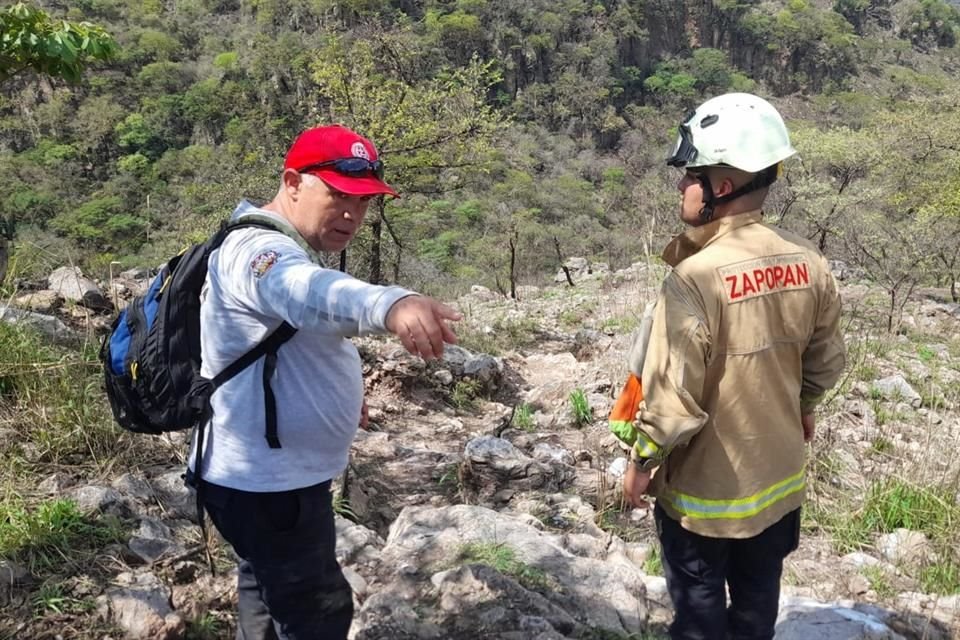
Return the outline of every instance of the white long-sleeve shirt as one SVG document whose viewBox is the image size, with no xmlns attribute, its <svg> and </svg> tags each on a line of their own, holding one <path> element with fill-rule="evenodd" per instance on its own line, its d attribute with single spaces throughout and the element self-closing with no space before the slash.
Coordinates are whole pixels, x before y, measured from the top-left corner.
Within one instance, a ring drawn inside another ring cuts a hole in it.
<svg viewBox="0 0 960 640">
<path fill-rule="evenodd" d="M 254 492 L 286 491 L 330 480 L 345 469 L 350 445 L 358 429 L 363 398 L 362 368 L 357 349 L 346 337 L 385 332 L 385 318 L 392 304 L 413 292 L 400 288 L 371 285 L 340 272 L 321 267 L 309 247 L 284 218 L 241 201 L 231 219 L 247 216 L 268 217 L 286 232 L 249 228 L 232 231 L 218 250 L 212 252 L 201 298 L 201 374 L 210 379 L 267 337 L 285 320 L 299 331 L 278 350 L 277 365 L 271 384 L 276 400 L 279 449 L 271 449 L 266 442 L 262 358 L 220 387 L 212 396 L 213 418 L 206 428 L 201 479 L 235 489 Z M 189 462 L 192 469 L 196 452 L 192 449 Z"/>
</svg>

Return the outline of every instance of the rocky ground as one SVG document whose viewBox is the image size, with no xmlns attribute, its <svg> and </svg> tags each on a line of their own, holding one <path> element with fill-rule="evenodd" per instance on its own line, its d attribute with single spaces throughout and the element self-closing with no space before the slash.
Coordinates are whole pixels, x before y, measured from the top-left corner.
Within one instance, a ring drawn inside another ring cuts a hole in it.
<svg viewBox="0 0 960 640">
<path fill-rule="evenodd" d="M 466 317 L 460 327 L 461 347 L 449 349 L 443 362 L 424 364 L 387 339 L 357 340 L 364 358 L 372 425 L 357 438 L 350 467 L 337 486 L 339 554 L 355 592 L 358 612 L 351 636 L 357 639 L 649 639 L 661 637 L 670 613 L 649 513 L 623 507 L 618 484 L 626 465 L 624 453 L 606 431 L 605 418 L 626 374 L 625 355 L 644 303 L 653 298 L 662 273 L 644 263 L 613 273 L 602 266 L 572 263 L 576 287 L 521 288 L 516 302 L 479 287 L 456 302 Z M 960 307 L 929 291 L 909 302 L 900 334 L 880 331 L 883 293 L 857 281 L 843 281 L 849 361 L 845 379 L 821 409 L 817 439 L 810 452 L 810 493 L 801 548 L 787 560 L 777 639 L 943 639 L 960 637 L 960 574 L 951 582 L 960 534 L 958 513 L 960 414 Z M 7 638 L 229 638 L 235 594 L 229 550 L 214 542 L 217 577 L 207 570 L 193 517 L 193 502 L 180 480 L 184 438 L 177 434 L 155 443 L 171 462 L 96 479 L 55 472 L 36 492 L 74 498 L 85 511 L 113 514 L 132 527 L 122 541 L 104 547 L 87 572 L 76 570 L 57 592 L 65 601 L 93 603 L 84 610 L 36 617 L 36 589 L 25 566 L 0 561 L 0 616 L 9 614 Z M 938 531 L 904 518 L 870 530 L 848 531 L 875 504 L 876 487 L 899 481 L 935 489 Z M 947 584 L 946 595 L 924 588 Z M 930 581 L 931 567 L 947 579 Z"/>
</svg>

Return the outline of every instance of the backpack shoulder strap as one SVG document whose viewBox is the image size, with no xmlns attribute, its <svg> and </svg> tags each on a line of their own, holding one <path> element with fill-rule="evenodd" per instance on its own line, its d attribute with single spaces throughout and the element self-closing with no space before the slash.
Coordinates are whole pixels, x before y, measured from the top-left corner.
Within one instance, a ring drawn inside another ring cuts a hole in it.
<svg viewBox="0 0 960 640">
<path fill-rule="evenodd" d="M 261 357 L 265 358 L 262 381 L 265 403 L 265 437 L 270 448 L 281 448 L 278 435 L 276 400 L 270 381 L 276 368 L 278 350 L 281 346 L 295 335 L 298 330 L 285 321 L 264 340 L 255 346 L 215 376 L 211 382 L 214 390 L 235 376 Z"/>
<path fill-rule="evenodd" d="M 229 365 L 214 377 L 211 382 L 214 391 L 262 357 L 265 358 L 263 373 L 263 388 L 264 392 L 266 421 L 265 436 L 270 448 L 280 448 L 277 423 L 276 400 L 270 382 L 276 367 L 277 353 L 280 347 L 297 333 L 296 328 L 285 321 L 266 338 Z M 253 220 L 228 223 L 217 232 L 208 245 L 210 252 L 220 246 L 230 232 L 237 229 L 253 227 L 276 231 L 283 233 L 282 229 L 268 220 L 261 218 Z"/>
</svg>

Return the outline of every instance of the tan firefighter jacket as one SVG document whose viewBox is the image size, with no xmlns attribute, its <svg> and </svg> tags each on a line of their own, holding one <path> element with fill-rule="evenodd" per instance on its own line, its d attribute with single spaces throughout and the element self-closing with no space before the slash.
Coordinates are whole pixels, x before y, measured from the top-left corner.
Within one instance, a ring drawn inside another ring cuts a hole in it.
<svg viewBox="0 0 960 640">
<path fill-rule="evenodd" d="M 835 282 L 826 260 L 809 242 L 789 232 L 763 224 L 760 210 L 719 219 L 675 237 L 662 256 L 674 269 L 665 281 L 659 297 L 642 373 L 645 402 L 638 413 L 636 450 L 640 455 L 663 459 L 651 482 L 651 491 L 665 511 L 693 533 L 713 537 L 745 538 L 756 535 L 802 504 L 805 487 L 805 455 L 800 413 L 809 413 L 838 379 L 846 361 L 839 326 L 841 305 Z"/>
</svg>

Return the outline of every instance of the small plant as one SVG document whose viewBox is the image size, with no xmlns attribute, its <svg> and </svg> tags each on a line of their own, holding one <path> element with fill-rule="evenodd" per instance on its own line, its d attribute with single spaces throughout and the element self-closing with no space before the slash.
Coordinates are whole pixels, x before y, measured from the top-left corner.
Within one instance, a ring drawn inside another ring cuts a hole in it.
<svg viewBox="0 0 960 640">
<path fill-rule="evenodd" d="M 40 617 L 49 614 L 75 614 L 91 611 L 95 605 L 91 600 L 74 598 L 65 593 L 62 585 L 53 583 L 44 583 L 32 598 L 33 609 L 36 615 Z"/>
<path fill-rule="evenodd" d="M 211 613 L 207 612 L 191 621 L 188 625 L 185 637 L 188 640 L 214 640 L 220 636 L 223 629 L 223 625 L 221 621 Z"/>
<path fill-rule="evenodd" d="M 881 598 L 889 598 L 895 595 L 896 591 L 892 585 L 888 575 L 883 568 L 875 566 L 867 566 L 862 568 L 862 574 L 866 577 L 871 589 Z"/>
<path fill-rule="evenodd" d="M 928 364 L 936 359 L 937 353 L 929 347 L 925 345 L 920 345 L 917 350 L 918 357 L 923 363 Z"/>
<path fill-rule="evenodd" d="M 920 583 L 924 592 L 937 594 L 948 595 L 960 594 L 960 563 L 953 560 L 930 565 L 922 569 L 920 576 Z"/>
<path fill-rule="evenodd" d="M 107 517 L 92 520 L 84 516 L 72 500 L 60 499 L 42 503 L 33 510 L 18 502 L 0 503 L 0 556 L 17 557 L 29 564 L 32 569 L 48 570 L 60 566 L 72 553 L 86 551 L 120 539 L 123 534 L 122 527 L 117 520 Z"/>
<path fill-rule="evenodd" d="M 533 418 L 534 411 L 530 404 L 524 403 L 517 406 L 513 415 L 512 425 L 517 428 L 526 431 L 531 432 L 535 430 L 536 424 Z"/>
<path fill-rule="evenodd" d="M 592 422 L 593 417 L 591 408 L 583 390 L 577 387 L 570 395 L 569 400 L 574 420 L 577 427 L 584 427 Z"/>
<path fill-rule="evenodd" d="M 871 451 L 877 454 L 888 454 L 894 451 L 895 447 L 894 443 L 890 440 L 883 436 L 878 436 L 871 442 Z"/>
<path fill-rule="evenodd" d="M 639 320 L 636 315 L 626 315 L 610 317 L 604 320 L 600 327 L 601 330 L 606 332 L 627 333 L 634 331 L 639 325 Z"/>
<path fill-rule="evenodd" d="M 944 540 L 960 523 L 960 511 L 953 496 L 943 489 L 915 486 L 898 479 L 876 481 L 869 489 L 862 512 L 862 524 L 870 532 L 889 533 L 899 528 L 923 532 L 934 540 Z"/>
<path fill-rule="evenodd" d="M 332 507 L 334 512 L 344 518 L 357 523 L 359 520 L 358 516 L 352 509 L 349 498 L 341 492 L 335 495 L 332 501 Z"/>
<path fill-rule="evenodd" d="M 478 381 L 470 379 L 462 379 L 455 384 L 450 394 L 450 402 L 457 410 L 464 411 L 468 411 L 476 408 L 476 402 L 482 390 L 482 386 Z"/>
<path fill-rule="evenodd" d="M 921 406 L 935 410 L 946 408 L 946 403 L 945 399 L 935 392 L 921 392 Z"/>
<path fill-rule="evenodd" d="M 857 379 L 864 381 L 873 381 L 877 379 L 880 373 L 877 365 L 864 363 L 857 370 Z M 873 393 L 873 389 L 871 387 L 871 397 Z"/>
<path fill-rule="evenodd" d="M 499 319 L 494 322 L 492 327 L 501 344 L 507 349 L 524 347 L 533 344 L 540 329 L 536 318 L 524 317 L 517 319 Z"/>
<path fill-rule="evenodd" d="M 651 546 L 650 552 L 643 564 L 643 570 L 647 575 L 658 576 L 663 576 L 663 569 L 660 545 L 658 544 Z"/>
<path fill-rule="evenodd" d="M 458 493 L 462 490 L 460 475 L 460 465 L 455 463 L 447 466 L 445 470 L 437 478 L 437 485 L 441 488 L 452 493 Z"/>
<path fill-rule="evenodd" d="M 458 559 L 464 563 L 475 563 L 489 566 L 504 575 L 513 577 L 524 586 L 531 589 L 546 589 L 549 585 L 549 580 L 546 574 L 541 570 L 528 565 L 517 559 L 515 551 L 506 545 L 486 542 L 473 542 L 465 545 L 459 550 Z"/>
<path fill-rule="evenodd" d="M 885 407 L 878 405 L 875 408 L 875 417 L 876 425 L 879 427 L 883 426 L 889 423 L 894 416 L 894 413 Z"/>
</svg>

